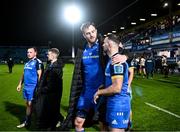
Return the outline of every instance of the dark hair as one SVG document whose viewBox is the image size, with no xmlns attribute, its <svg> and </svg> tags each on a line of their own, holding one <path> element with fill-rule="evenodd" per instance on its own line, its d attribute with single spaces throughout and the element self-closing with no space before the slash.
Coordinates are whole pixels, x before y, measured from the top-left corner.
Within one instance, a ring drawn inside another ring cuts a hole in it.
<svg viewBox="0 0 180 132">
<path fill-rule="evenodd" d="M 118 44 L 119 45 L 121 41 L 120 40 L 120 39 L 117 35 L 113 34 L 109 34 L 111 35 L 107 35 L 107 38 L 112 41 Z"/>
<path fill-rule="evenodd" d="M 30 48 L 35 49 L 33 50 L 37 53 L 38 52 L 36 47 L 30 47 L 27 49 L 32 49 Z"/>
<path fill-rule="evenodd" d="M 95 24 L 92 22 L 86 22 L 82 24 L 80 28 L 81 31 L 84 32 L 84 29 L 89 28 L 91 25 L 95 27 L 96 28 Z"/>
<path fill-rule="evenodd" d="M 60 53 L 58 49 L 56 48 L 52 48 L 47 51 L 50 52 L 51 52 L 56 54 L 57 56 L 58 57 Z"/>
</svg>

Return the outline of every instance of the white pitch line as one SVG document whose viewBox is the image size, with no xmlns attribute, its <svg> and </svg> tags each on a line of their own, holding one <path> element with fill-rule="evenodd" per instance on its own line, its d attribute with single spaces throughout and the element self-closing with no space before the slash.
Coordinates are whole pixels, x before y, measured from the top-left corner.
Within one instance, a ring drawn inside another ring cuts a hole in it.
<svg viewBox="0 0 180 132">
<path fill-rule="evenodd" d="M 145 102 L 145 104 L 157 109 L 164 112 L 174 116 L 178 118 L 180 118 L 180 116 L 169 111 L 154 105 L 147 102 Z"/>
</svg>

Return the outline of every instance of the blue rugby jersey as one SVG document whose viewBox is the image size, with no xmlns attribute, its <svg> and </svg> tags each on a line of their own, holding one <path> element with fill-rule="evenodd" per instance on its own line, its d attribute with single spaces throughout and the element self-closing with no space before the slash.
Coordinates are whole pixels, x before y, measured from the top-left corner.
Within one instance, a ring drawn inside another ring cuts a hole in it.
<svg viewBox="0 0 180 132">
<path fill-rule="evenodd" d="M 103 84 L 103 79 L 104 75 L 103 74 L 102 69 L 99 58 L 99 42 L 98 44 L 97 42 L 93 44 L 92 47 L 89 47 L 87 44 L 83 52 L 82 62 L 83 64 L 83 68 L 84 82 L 83 87 L 84 85 L 83 91 L 84 97 L 91 98 L 89 99 L 93 98 L 94 93 L 96 92 L 99 86 Z"/>
<path fill-rule="evenodd" d="M 43 68 L 43 64 L 42 63 L 39 59 L 35 58 L 30 60 L 25 64 L 24 69 L 24 88 L 28 87 L 29 86 L 35 87 L 37 85 L 38 81 L 38 75 L 37 70 L 39 70 Z"/>
<path fill-rule="evenodd" d="M 127 107 L 129 107 L 129 102 L 128 85 L 128 64 L 126 62 L 121 64 L 116 64 L 112 65 L 111 59 L 110 59 L 106 67 L 105 72 L 105 86 L 106 88 L 111 85 L 112 85 L 112 78 L 119 76 L 122 76 L 123 78 L 123 82 L 122 87 L 120 92 L 119 90 L 119 93 L 111 95 L 112 96 L 108 96 L 108 100 L 107 107 L 109 109 L 115 110 L 114 111 L 122 109 L 125 109 L 127 103 Z"/>
</svg>

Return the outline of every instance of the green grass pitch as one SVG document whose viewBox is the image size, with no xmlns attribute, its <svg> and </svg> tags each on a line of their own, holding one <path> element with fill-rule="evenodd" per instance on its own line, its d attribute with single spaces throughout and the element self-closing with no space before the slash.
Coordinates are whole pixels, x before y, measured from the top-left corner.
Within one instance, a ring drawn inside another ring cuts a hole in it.
<svg viewBox="0 0 180 132">
<path fill-rule="evenodd" d="M 165 78 L 161 75 L 155 75 L 154 79 L 146 79 L 139 77 L 135 78 L 132 85 L 133 93 L 132 107 L 133 111 L 133 130 L 139 131 L 143 130 L 144 131 L 180 131 L 180 75 L 173 75 L 168 78 Z M 17 93 L 16 88 L 23 71 L 23 65 L 15 65 L 13 69 L 13 73 L 11 74 L 8 73 L 8 69 L 6 65 L 0 65 L 0 131 L 29 131 L 34 130 L 34 124 L 28 129 L 25 128 L 21 129 L 17 129 L 16 127 L 20 122 L 23 118 L 25 114 L 25 103 L 22 97 L 22 93 Z M 61 111 L 65 117 L 68 107 L 69 98 L 71 82 L 73 70 L 73 64 L 66 64 L 64 68 L 63 83 L 63 95 L 61 103 Z M 94 126 L 85 130 L 89 131 L 99 131 L 98 126 Z"/>
</svg>

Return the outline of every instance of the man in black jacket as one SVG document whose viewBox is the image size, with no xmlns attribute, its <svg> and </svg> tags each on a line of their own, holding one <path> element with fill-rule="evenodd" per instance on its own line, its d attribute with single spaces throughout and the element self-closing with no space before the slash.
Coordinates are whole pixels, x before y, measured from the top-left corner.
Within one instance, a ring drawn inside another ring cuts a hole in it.
<svg viewBox="0 0 180 132">
<path fill-rule="evenodd" d="M 9 73 L 12 73 L 12 69 L 14 65 L 14 63 L 12 59 L 13 58 L 9 58 L 7 62 L 9 70 Z"/>
<path fill-rule="evenodd" d="M 59 50 L 55 48 L 53 48 L 48 50 L 48 59 L 50 62 L 50 63 L 46 68 L 43 75 L 39 85 L 39 87 L 37 91 L 36 110 L 36 115 L 37 123 L 36 123 L 38 131 L 39 130 L 55 130 L 56 126 L 56 125 L 59 120 L 60 112 L 59 114 L 60 109 L 60 105 L 62 94 L 62 83 L 63 70 L 62 72 L 63 65 L 61 61 L 59 60 L 58 59 L 59 54 Z"/>
</svg>

